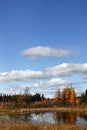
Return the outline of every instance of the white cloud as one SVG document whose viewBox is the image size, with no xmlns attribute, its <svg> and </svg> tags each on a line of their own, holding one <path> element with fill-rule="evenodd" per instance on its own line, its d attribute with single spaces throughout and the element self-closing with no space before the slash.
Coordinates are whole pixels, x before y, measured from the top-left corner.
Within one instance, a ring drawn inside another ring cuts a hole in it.
<svg viewBox="0 0 87 130">
<path fill-rule="evenodd" d="M 87 74 L 87 63 L 81 64 L 74 64 L 70 63 L 72 64 L 66 63 L 65 63 L 52 67 L 47 68 L 41 71 L 29 70 L 13 70 L 9 72 L 4 72 L 0 73 L 0 83 L 5 82 L 20 81 L 28 79 L 28 80 L 31 79 L 45 79 L 57 76 L 59 77 L 60 76 L 65 76 L 74 75 L 76 74 L 82 76 L 84 75 L 85 77 Z M 53 80 L 50 81 L 53 82 Z"/>
<path fill-rule="evenodd" d="M 63 86 L 63 87 L 67 85 L 68 83 L 69 85 L 69 82 L 60 78 L 54 78 L 56 79 L 51 79 L 47 81 L 43 81 L 36 83 L 32 84 L 20 85 L 15 87 L 14 85 L 14 87 L 10 87 L 9 91 L 10 89 L 11 91 L 15 89 L 23 90 L 27 87 L 32 88 L 37 88 L 50 87 L 58 87 Z M 12 90 L 12 88 L 13 88 L 13 89 Z"/>
<path fill-rule="evenodd" d="M 46 68 L 45 70 L 47 74 L 47 75 L 54 76 L 68 76 L 72 74 L 73 74 L 84 75 L 82 74 L 86 75 L 87 73 L 87 63 L 81 64 L 76 64 L 70 63 L 72 64 L 66 63 L 65 63 L 52 67 Z"/>
<path fill-rule="evenodd" d="M 66 49 L 61 49 L 48 47 L 38 46 L 36 47 L 29 48 L 23 51 L 22 50 L 22 55 L 27 56 L 32 59 L 34 59 L 40 56 L 49 57 L 53 56 L 54 57 L 58 57 L 69 56 L 76 55 L 79 53 L 77 52 Z"/>
<path fill-rule="evenodd" d="M 63 85 L 64 86 L 68 84 L 69 84 L 69 82 L 59 78 L 57 78 L 49 80 L 46 84 L 48 85 L 46 86 L 59 86 Z"/>
<path fill-rule="evenodd" d="M 9 72 L 6 72 L 0 73 L 0 82 L 2 83 L 3 82 L 7 82 L 16 81 L 28 79 L 36 79 L 45 78 L 42 71 L 38 71 L 28 70 L 13 70 Z"/>
</svg>

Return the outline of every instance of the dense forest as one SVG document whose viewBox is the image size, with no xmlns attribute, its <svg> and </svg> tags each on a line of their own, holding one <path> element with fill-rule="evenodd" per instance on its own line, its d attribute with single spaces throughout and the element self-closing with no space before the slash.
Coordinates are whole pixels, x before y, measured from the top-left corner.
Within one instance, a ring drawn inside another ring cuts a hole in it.
<svg viewBox="0 0 87 130">
<path fill-rule="evenodd" d="M 44 94 L 41 95 L 37 93 L 34 95 L 30 94 L 29 89 L 30 88 L 26 88 L 23 94 L 13 94 L 15 95 L 2 94 L 1 92 L 0 97 L 0 107 L 4 107 L 2 106 L 8 107 L 10 107 L 8 106 L 17 108 L 26 107 L 34 107 L 32 108 L 37 107 L 57 107 L 64 106 L 62 107 L 66 106 L 64 107 L 69 106 L 67 107 L 72 106 L 87 105 L 87 91 L 86 89 L 84 94 L 83 92 L 80 96 L 77 96 L 77 95 L 74 88 L 72 87 L 66 87 L 62 90 L 58 89 L 56 92 L 55 97 L 51 99 L 49 98 L 44 97 Z"/>
</svg>

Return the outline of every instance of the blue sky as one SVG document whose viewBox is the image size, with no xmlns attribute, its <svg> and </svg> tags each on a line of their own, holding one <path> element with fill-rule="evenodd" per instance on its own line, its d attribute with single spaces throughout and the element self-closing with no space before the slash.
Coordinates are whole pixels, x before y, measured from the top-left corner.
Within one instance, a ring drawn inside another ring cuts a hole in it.
<svg viewBox="0 0 87 130">
<path fill-rule="evenodd" d="M 12 93 L 16 93 L 22 91 L 23 93 L 25 86 L 29 86 L 31 93 L 37 93 L 35 92 L 44 93 L 47 97 L 51 97 L 55 95 L 55 91 L 59 88 L 61 89 L 67 85 L 71 85 L 75 88 L 78 93 L 85 91 L 87 83 L 87 54 L 87 49 L 86 51 L 87 45 L 87 0 L 0 0 L 0 62 L 0 92 Z"/>
</svg>

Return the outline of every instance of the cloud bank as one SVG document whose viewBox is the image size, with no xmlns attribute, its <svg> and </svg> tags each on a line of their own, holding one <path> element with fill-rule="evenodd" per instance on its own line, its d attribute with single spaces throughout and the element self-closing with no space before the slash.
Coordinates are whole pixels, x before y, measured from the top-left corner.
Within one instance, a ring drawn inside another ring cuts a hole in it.
<svg viewBox="0 0 87 130">
<path fill-rule="evenodd" d="M 45 78 L 42 71 L 38 71 L 28 70 L 13 70 L 9 72 L 0 73 L 0 80 L 1 84 L 3 82 L 9 82 L 22 80 L 29 79 L 38 79 Z"/>
<path fill-rule="evenodd" d="M 77 52 L 66 49 L 61 49 L 48 47 L 38 46 L 36 47 L 29 48 L 27 49 L 22 51 L 22 55 L 27 56 L 32 59 L 34 59 L 41 56 L 46 57 L 64 57 L 76 55 L 79 53 L 76 51 Z"/>
<path fill-rule="evenodd" d="M 9 72 L 1 72 L 0 75 L 0 83 L 9 82 L 16 81 L 20 81 L 28 79 L 28 80 L 33 79 L 46 79 L 54 77 L 58 76 L 56 77 L 61 76 L 59 77 L 66 76 L 64 77 L 71 75 L 76 75 L 74 74 L 82 76 L 84 75 L 85 77 L 87 74 L 87 63 L 81 64 L 65 63 L 52 67 L 46 68 L 40 71 L 30 70 L 13 70 Z"/>
<path fill-rule="evenodd" d="M 43 87 L 48 87 L 61 86 L 67 86 L 65 85 L 69 84 L 69 82 L 60 78 L 53 78 L 55 79 L 51 79 L 47 81 L 42 81 L 34 84 L 20 85 L 16 87 L 20 89 L 25 89 L 27 87 L 31 88 L 35 88 L 36 86 L 36 88 Z"/>
<path fill-rule="evenodd" d="M 87 63 L 81 64 L 65 63 L 52 67 L 46 68 L 45 70 L 48 75 L 53 76 L 68 76 L 73 74 L 82 75 L 86 75 L 87 73 Z"/>
</svg>

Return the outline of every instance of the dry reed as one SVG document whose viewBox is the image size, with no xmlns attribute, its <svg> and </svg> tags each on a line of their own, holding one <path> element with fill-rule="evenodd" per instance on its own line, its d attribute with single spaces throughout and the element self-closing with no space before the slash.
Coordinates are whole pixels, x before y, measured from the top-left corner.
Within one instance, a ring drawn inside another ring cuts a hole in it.
<svg viewBox="0 0 87 130">
<path fill-rule="evenodd" d="M 87 130 L 87 126 L 85 125 L 75 126 L 77 125 L 61 125 L 47 124 L 40 124 L 26 123 L 21 123 L 7 122 L 3 122 L 3 120 L 0 124 L 0 128 L 1 126 L 0 130 Z"/>
</svg>

